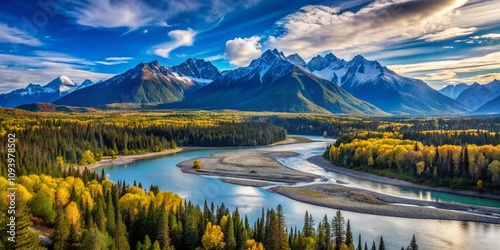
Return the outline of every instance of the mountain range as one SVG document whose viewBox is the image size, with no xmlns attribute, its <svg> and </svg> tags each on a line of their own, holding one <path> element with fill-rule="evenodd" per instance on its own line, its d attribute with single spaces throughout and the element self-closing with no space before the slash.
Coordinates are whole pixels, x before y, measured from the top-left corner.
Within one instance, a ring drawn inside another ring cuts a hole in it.
<svg viewBox="0 0 500 250">
<path fill-rule="evenodd" d="M 249 66 L 230 70 L 221 71 L 209 62 L 201 59 L 190 58 L 179 65 L 168 67 L 162 66 L 156 61 L 148 63 L 141 63 L 128 71 L 96 84 L 87 81 L 78 85 L 65 76 L 59 77 L 43 87 L 31 84 L 26 88 L 0 95 L 0 106 L 11 107 L 27 103 L 40 102 L 52 102 L 57 105 L 96 107 L 116 103 L 129 103 L 154 105 L 158 108 L 226 109 L 262 111 L 298 112 L 307 112 L 360 115 L 385 115 L 389 114 L 419 116 L 467 114 L 496 97 L 497 83 L 487 87 L 478 84 L 474 88 L 488 90 L 492 97 L 478 105 L 471 106 L 465 100 L 466 93 L 478 93 L 471 87 L 460 85 L 445 88 L 440 91 L 434 90 L 423 81 L 401 76 L 376 61 L 371 61 L 359 55 L 348 61 L 341 59 L 330 53 L 323 56 L 316 56 L 307 62 L 297 54 L 286 56 L 278 50 L 267 50 L 258 58 L 252 61 Z"/>
<path fill-rule="evenodd" d="M 380 115 L 385 113 L 371 104 L 357 99 L 343 89 L 304 70 L 292 63 L 280 52 L 276 50 L 268 50 L 259 58 L 252 61 L 249 66 L 230 71 L 211 83 L 195 91 L 181 102 L 170 105 L 162 105 L 161 108 L 172 108 L 221 109 L 230 109 L 260 111 L 298 112 L 308 112 L 363 115 L 361 114 Z"/>
<path fill-rule="evenodd" d="M 20 105 L 25 104 L 40 102 L 52 102 L 57 100 L 61 97 L 80 89 L 90 86 L 94 84 L 93 82 L 87 79 L 80 85 L 76 83 L 67 76 L 61 75 L 47 84 L 43 86 L 38 84 L 34 84 L 30 83 L 26 88 L 18 89 L 10 92 L 6 94 L 0 94 L 0 106 L 5 107 L 15 107 Z"/>
</svg>

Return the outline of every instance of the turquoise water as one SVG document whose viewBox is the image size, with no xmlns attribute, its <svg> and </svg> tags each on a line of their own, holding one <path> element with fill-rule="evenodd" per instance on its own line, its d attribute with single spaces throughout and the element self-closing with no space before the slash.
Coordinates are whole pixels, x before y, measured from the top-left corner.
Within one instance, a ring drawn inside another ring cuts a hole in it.
<svg viewBox="0 0 500 250">
<path fill-rule="evenodd" d="M 216 204 L 222 203 L 233 209 L 238 207 L 240 212 L 254 218 L 260 215 L 262 208 L 274 208 L 279 204 L 283 205 L 288 226 L 302 227 L 304 214 L 306 210 L 313 214 L 316 222 L 320 221 L 325 213 L 331 218 L 337 210 L 315 206 L 292 200 L 259 188 L 245 187 L 224 183 L 213 177 L 206 177 L 182 173 L 176 164 L 189 159 L 204 157 L 214 153 L 243 150 L 252 150 L 295 151 L 300 156 L 279 160 L 289 167 L 303 171 L 319 174 L 330 180 L 340 180 L 351 183 L 349 185 L 388 194 L 417 199 L 448 201 L 470 204 L 491 204 L 491 206 L 499 206 L 499 201 L 417 190 L 399 188 L 394 186 L 367 181 L 326 171 L 306 161 L 309 157 L 322 153 L 328 142 L 316 142 L 314 143 L 285 145 L 274 147 L 268 147 L 237 149 L 215 149 L 187 150 L 173 155 L 137 161 L 133 163 L 107 168 L 106 171 L 114 181 L 125 180 L 131 184 L 135 179 L 146 187 L 152 184 L 157 185 L 163 190 L 170 190 L 195 203 L 202 204 L 205 199 Z M 468 223 L 456 221 L 421 220 L 361 214 L 343 211 L 345 218 L 351 220 L 357 240 L 357 234 L 361 233 L 367 242 L 376 241 L 383 235 L 388 249 L 399 249 L 408 245 L 412 234 L 416 234 L 420 249 L 497 249 L 497 239 L 500 234 L 500 225 L 480 223 Z M 310 137 L 313 139 L 324 140 L 320 137 Z"/>
</svg>

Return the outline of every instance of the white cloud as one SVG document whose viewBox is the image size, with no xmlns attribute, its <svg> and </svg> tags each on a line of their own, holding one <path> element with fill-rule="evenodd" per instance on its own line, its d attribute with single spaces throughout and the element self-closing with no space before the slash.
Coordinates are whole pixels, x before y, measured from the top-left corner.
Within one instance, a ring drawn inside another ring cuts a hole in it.
<svg viewBox="0 0 500 250">
<path fill-rule="evenodd" d="M 430 34 L 425 35 L 420 38 L 430 42 L 437 41 L 446 40 L 451 38 L 463 36 L 473 34 L 476 30 L 477 32 L 477 28 L 473 27 L 467 28 L 462 28 L 454 27 L 436 33 Z"/>
<path fill-rule="evenodd" d="M 123 64 L 130 63 L 128 62 L 134 58 L 131 57 L 108 57 L 103 61 L 93 61 L 96 63 L 104 65 L 112 65 Z"/>
<path fill-rule="evenodd" d="M 68 12 L 76 19 L 76 23 L 83 26 L 87 26 L 95 28 L 112 28 L 125 27 L 134 30 L 140 27 L 146 26 L 157 21 L 157 18 L 161 16 L 160 10 L 152 8 L 149 5 L 142 1 L 130 0 L 119 1 L 103 0 L 92 0 L 88 1 L 81 1 L 72 12 Z"/>
<path fill-rule="evenodd" d="M 13 27 L 9 27 L 8 25 L 1 23 L 0 24 L 0 43 L 24 44 L 30 46 L 37 47 L 42 45 L 42 42 L 36 38 L 24 31 Z"/>
<path fill-rule="evenodd" d="M 229 60 L 231 64 L 241 67 L 246 66 L 254 59 L 258 57 L 262 54 L 261 47 L 262 47 L 260 43 L 261 37 L 257 36 L 253 36 L 249 38 L 237 38 L 230 40 L 226 42 L 225 57 Z"/>
<path fill-rule="evenodd" d="M 500 39 L 500 33 L 492 33 L 483 35 L 479 36 L 475 36 L 469 38 L 476 40 L 479 39 Z"/>
<path fill-rule="evenodd" d="M 423 75 L 415 77 L 423 80 L 436 81 L 444 81 L 450 83 L 457 83 L 461 82 L 470 83 L 477 81 L 493 80 L 496 76 L 498 78 L 499 74 L 494 72 L 484 74 L 485 71 L 496 71 L 500 70 L 500 52 L 494 52 L 483 56 L 473 57 L 462 59 L 435 61 L 414 64 L 392 65 L 387 67 L 399 74 L 405 74 L 419 72 Z M 456 76 L 462 73 L 473 74 L 475 73 L 479 75 L 471 77 L 460 78 Z"/>
<path fill-rule="evenodd" d="M 194 38 L 196 34 L 195 30 L 189 29 L 185 30 L 173 30 L 168 32 L 168 36 L 172 39 L 172 41 L 158 45 L 153 48 L 154 49 L 153 54 L 166 58 L 168 58 L 170 52 L 180 47 L 187 46 L 192 46 L 194 42 Z"/>
<path fill-rule="evenodd" d="M 205 61 L 217 61 L 225 58 L 224 55 L 215 55 L 214 56 L 210 56 L 203 58 Z"/>
<path fill-rule="evenodd" d="M 451 46 L 442 46 L 442 48 L 447 49 L 452 49 L 455 47 Z"/>
<path fill-rule="evenodd" d="M 476 75 L 471 77 L 459 78 L 452 78 L 447 80 L 447 82 L 452 83 L 466 83 L 471 84 L 476 82 L 482 84 L 486 84 L 491 82 L 496 79 L 500 79 L 500 73 L 487 73 L 489 74 L 484 74 Z"/>
<path fill-rule="evenodd" d="M 307 57 L 326 51 L 341 52 L 354 49 L 357 54 L 359 49 L 370 45 L 372 51 L 376 51 L 388 45 L 414 38 L 420 37 L 430 33 L 435 33 L 453 27 L 452 19 L 456 13 L 456 9 L 464 4 L 467 0 L 444 0 L 440 1 L 430 0 L 408 0 L 406 1 L 377 1 L 363 8 L 357 12 L 340 12 L 340 9 L 321 5 L 311 5 L 303 7 L 299 12 L 289 15 L 276 24 L 284 30 L 283 34 L 275 37 L 271 36 L 268 41 L 269 47 L 275 47 L 287 53 L 293 53 L 298 52 Z"/>
<path fill-rule="evenodd" d="M 0 54 L 0 64 L 6 67 L 0 67 L 0 82 L 3 82 L 0 86 L 0 93 L 4 93 L 9 92 L 15 89 L 26 87 L 30 83 L 32 83 L 44 85 L 60 75 L 66 75 L 76 82 L 80 83 L 87 79 L 95 81 L 107 79 L 115 75 L 113 74 L 94 72 L 91 70 L 94 63 L 81 59 L 72 57 L 64 54 L 44 51 L 37 51 L 33 56 L 26 56 L 7 54 Z"/>
</svg>

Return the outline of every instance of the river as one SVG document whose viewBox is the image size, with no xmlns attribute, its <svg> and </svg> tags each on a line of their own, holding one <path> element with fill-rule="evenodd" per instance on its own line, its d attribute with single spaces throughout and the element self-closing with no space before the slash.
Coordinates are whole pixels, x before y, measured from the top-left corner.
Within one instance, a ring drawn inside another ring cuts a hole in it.
<svg viewBox="0 0 500 250">
<path fill-rule="evenodd" d="M 337 210 L 302 203 L 267 191 L 261 188 L 246 187 L 225 183 L 215 178 L 182 173 L 176 164 L 186 160 L 208 156 L 213 153 L 244 150 L 294 151 L 300 154 L 298 156 L 284 159 L 277 159 L 282 163 L 291 168 L 324 176 L 327 183 L 339 180 L 347 182 L 349 186 L 361 188 L 378 192 L 407 198 L 500 207 L 500 201 L 431 191 L 398 187 L 359 179 L 327 171 L 305 160 L 309 157 L 323 153 L 326 146 L 334 141 L 320 137 L 306 136 L 318 142 L 283 145 L 272 147 L 238 148 L 208 149 L 189 149 L 173 155 L 164 156 L 157 158 L 145 159 L 122 165 L 106 168 L 106 172 L 110 174 L 110 178 L 115 181 L 124 180 L 129 184 L 136 180 L 142 183 L 143 187 L 148 187 L 152 184 L 159 186 L 161 190 L 168 190 L 178 194 L 182 197 L 200 205 L 206 200 L 215 204 L 223 203 L 233 211 L 237 206 L 241 214 L 249 216 L 251 222 L 260 215 L 263 208 L 275 208 L 279 203 L 283 206 L 286 218 L 287 226 L 302 228 L 305 210 L 312 214 L 317 224 L 326 213 L 330 220 Z M 342 211 L 345 218 L 350 220 L 352 226 L 356 245 L 359 232 L 363 237 L 363 241 L 367 241 L 370 247 L 372 240 L 377 242 L 383 235 L 387 249 L 400 249 L 407 246 L 411 240 L 412 234 L 416 234 L 420 249 L 499 249 L 498 238 L 500 234 L 500 225 L 480 223 L 453 221 L 411 219 L 355 213 L 346 211 Z"/>
</svg>

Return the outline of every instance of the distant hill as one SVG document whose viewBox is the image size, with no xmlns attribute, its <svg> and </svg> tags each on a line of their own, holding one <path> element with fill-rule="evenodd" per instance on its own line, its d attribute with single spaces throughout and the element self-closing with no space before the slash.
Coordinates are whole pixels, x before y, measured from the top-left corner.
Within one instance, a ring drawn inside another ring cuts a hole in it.
<svg viewBox="0 0 500 250">
<path fill-rule="evenodd" d="M 494 99 L 486 103 L 472 113 L 473 114 L 500 114 L 500 96 L 499 96 Z"/>
<path fill-rule="evenodd" d="M 33 103 L 29 104 L 24 104 L 17 107 L 15 108 L 20 109 L 22 109 L 27 111 L 36 112 L 93 112 L 97 111 L 96 109 L 84 107 L 79 107 L 63 106 L 57 105 L 50 103 Z"/>
</svg>

